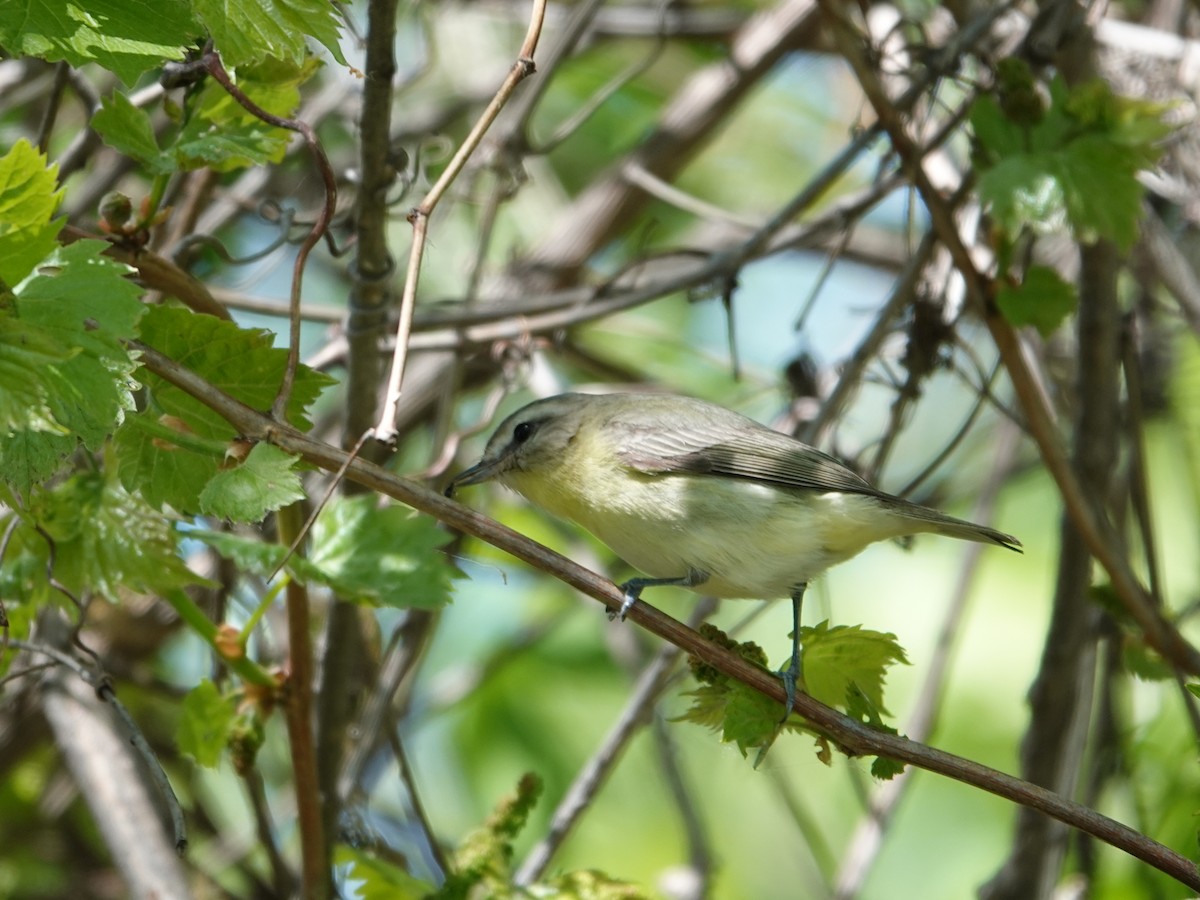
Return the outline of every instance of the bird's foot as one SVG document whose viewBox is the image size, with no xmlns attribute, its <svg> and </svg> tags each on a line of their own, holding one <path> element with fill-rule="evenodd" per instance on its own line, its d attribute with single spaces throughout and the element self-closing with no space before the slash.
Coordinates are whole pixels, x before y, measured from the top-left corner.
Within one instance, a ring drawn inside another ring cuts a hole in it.
<svg viewBox="0 0 1200 900">
<path fill-rule="evenodd" d="M 784 724 L 793 712 L 800 672 L 799 659 L 794 656 L 786 668 L 782 669 L 779 673 L 785 689 L 785 696 L 784 713 L 779 724 Z"/>
<path fill-rule="evenodd" d="M 636 585 L 631 581 L 618 585 L 624 596 L 624 599 L 620 607 L 616 610 L 609 610 L 607 614 L 608 621 L 612 621 L 618 619 L 624 621 L 629 611 L 639 598 L 641 591 L 641 585 Z"/>
</svg>

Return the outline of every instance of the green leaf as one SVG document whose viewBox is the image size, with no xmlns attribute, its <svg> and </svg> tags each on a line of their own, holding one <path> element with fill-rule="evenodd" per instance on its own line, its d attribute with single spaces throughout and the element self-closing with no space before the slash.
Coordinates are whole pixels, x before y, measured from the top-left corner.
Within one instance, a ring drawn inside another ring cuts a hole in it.
<svg viewBox="0 0 1200 900">
<path fill-rule="evenodd" d="M 326 585 L 342 598 L 383 606 L 435 608 L 448 602 L 450 581 L 457 573 L 439 549 L 450 538 L 429 519 L 401 508 L 371 509 L 372 497 L 336 498 L 322 513 L 313 529 L 313 550 L 310 559 L 294 554 L 287 559 L 285 568 L 291 576 L 303 582 Z M 240 569 L 266 578 L 284 562 L 286 548 L 278 544 L 231 534 L 194 529 L 188 536 L 203 541 Z"/>
<path fill-rule="evenodd" d="M 189 169 L 210 166 L 220 171 L 282 161 L 293 135 L 291 131 L 268 124 L 248 111 L 215 81 L 208 81 L 192 104 L 190 115 L 171 150 L 180 168 Z M 300 86 L 316 73 L 320 64 L 313 58 L 299 64 L 275 59 L 260 60 L 255 63 L 238 68 L 235 81 L 239 90 L 266 112 L 284 118 L 292 117 L 300 104 Z"/>
<path fill-rule="evenodd" d="M 98 240 L 81 240 L 55 249 L 39 266 L 37 270 L 16 287 L 17 307 L 22 318 L 40 324 L 64 337 L 71 337 L 98 351 L 105 351 L 118 343 L 118 338 L 135 335 L 135 326 L 145 310 L 139 300 L 140 288 L 125 276 L 133 272 L 131 268 L 104 255 L 109 244 Z"/>
<path fill-rule="evenodd" d="M 220 690 L 213 682 L 205 679 L 184 697 L 176 738 L 180 750 L 192 756 L 198 764 L 207 768 L 216 768 L 231 734 L 237 714 L 235 697 L 223 695 Z"/>
<path fill-rule="evenodd" d="M 1063 230 L 1068 223 L 1062 186 L 1052 175 L 1053 156 L 1042 153 L 1031 153 L 1008 157 L 979 176 L 978 189 L 981 200 L 988 207 L 992 219 L 1006 235 L 1013 239 L 1027 227 L 1036 234 L 1047 234 Z"/>
<path fill-rule="evenodd" d="M 736 744 L 743 756 L 747 756 L 749 750 L 764 746 L 769 743 L 778 730 L 781 705 L 772 699 L 738 682 L 730 681 L 722 728 L 722 740 Z"/>
<path fill-rule="evenodd" d="M 102 100 L 101 108 L 92 116 L 91 125 L 108 145 L 141 163 L 153 174 L 171 173 L 175 167 L 170 156 L 164 153 L 158 145 L 149 115 L 146 111 L 133 105 L 123 93 L 116 92 L 111 96 Z"/>
<path fill-rule="evenodd" d="M 1124 146 L 1113 141 L 1111 135 L 1087 135 L 1071 141 L 1054 160 L 1053 172 L 1062 189 L 1063 198 L 1074 233 L 1079 239 L 1090 242 L 1102 237 L 1111 240 L 1123 251 L 1128 251 L 1136 238 L 1145 190 L 1135 176 L 1144 166 L 1137 149 Z"/>
<path fill-rule="evenodd" d="M 1192 682 L 1185 685 L 1186 689 L 1190 692 L 1195 696 L 1200 697 L 1200 683 Z"/>
<path fill-rule="evenodd" d="M 871 766 L 871 773 L 873 777 L 885 781 L 890 780 L 903 773 L 905 767 L 905 763 L 886 757 L 876 757 Z"/>
<path fill-rule="evenodd" d="M 70 434 L 36 430 L 14 431 L 0 436 L 0 476 L 22 491 L 52 474 L 78 441 L 95 450 L 134 405 L 132 373 L 137 368 L 122 340 L 136 336 L 138 323 L 146 308 L 139 302 L 140 289 L 125 277 L 131 269 L 102 255 L 108 244 L 98 241 L 80 241 L 57 249 L 15 289 L 16 312 L 21 322 L 37 331 L 57 348 L 62 359 L 37 370 L 38 389 L 54 422 Z"/>
<path fill-rule="evenodd" d="M 1026 130 L 1010 120 L 1001 107 L 998 101 L 990 95 L 983 94 L 973 104 L 969 113 L 969 121 L 977 144 L 985 153 L 984 158 L 993 163 L 1001 159 L 1021 153 L 1026 149 Z"/>
<path fill-rule="evenodd" d="M 376 497 L 365 496 L 337 498 L 322 511 L 314 526 L 311 560 L 326 576 L 342 597 L 376 605 L 406 608 L 437 608 L 448 602 L 450 585 L 456 572 L 440 549 L 451 537 L 438 527 L 436 521 L 399 506 L 379 506 Z"/>
<path fill-rule="evenodd" d="M 1033 325 L 1045 337 L 1049 337 L 1076 308 L 1078 300 L 1074 286 L 1065 281 L 1053 270 L 1044 266 L 1031 266 L 1026 273 L 1023 283 L 1017 287 L 1006 285 L 998 292 L 996 300 L 997 306 L 1006 319 L 1015 326 Z"/>
<path fill-rule="evenodd" d="M 46 569 L 48 558 L 48 547 L 43 537 L 25 522 L 26 511 L 19 515 L 14 511 L 18 508 L 15 503 L 7 516 L 0 516 L 0 526 L 6 534 L 12 529 L 0 567 L 0 592 L 11 627 L 18 628 L 13 608 L 37 611 L 49 596 Z M 14 637 L 26 637 L 29 631 L 13 630 L 9 632 Z M 26 615 L 23 619 L 30 620 L 32 616 Z M 32 626 L 32 621 L 26 621 L 26 625 Z"/>
<path fill-rule="evenodd" d="M 289 132 L 266 125 L 227 127 L 218 123 L 192 120 L 174 148 L 180 168 L 186 170 L 208 167 L 223 172 L 245 167 L 280 162 L 286 151 Z"/>
<path fill-rule="evenodd" d="M 0 44 L 15 56 L 34 56 L 50 61 L 64 60 L 74 66 L 95 62 L 117 74 L 127 84 L 132 84 L 142 72 L 167 60 L 180 60 L 199 34 L 190 3 L 155 0 L 88 0 L 84 4 L 66 0 L 5 0 L 0 6 Z"/>
<path fill-rule="evenodd" d="M 273 446 L 261 443 L 254 446 L 244 461 L 232 468 L 218 472 L 199 495 L 200 509 L 206 514 L 232 521 L 257 522 L 270 512 L 303 498 L 305 494 L 294 468 L 300 460 Z"/>
<path fill-rule="evenodd" d="M 55 434 L 42 430 L 18 430 L 6 435 L 0 435 L 0 479 L 22 493 L 55 474 L 65 459 L 78 445 L 77 439 L 72 435 Z"/>
<path fill-rule="evenodd" d="M 289 576 L 305 583 L 332 586 L 328 575 L 306 558 L 297 554 L 287 555 L 287 548 L 277 543 L 230 533 L 196 529 L 188 532 L 189 537 L 202 541 L 242 571 L 267 578 L 282 565 Z"/>
<path fill-rule="evenodd" d="M 120 457 L 119 475 L 128 490 L 140 492 L 153 506 L 168 504 L 181 513 L 193 514 L 207 508 L 201 501 L 201 493 L 222 468 L 227 444 L 237 438 L 234 428 L 209 407 L 149 372 L 141 373 L 148 393 L 146 409 L 128 418 L 114 438 Z M 273 347 L 270 332 L 239 328 L 234 324 L 176 308 L 154 307 L 147 312 L 140 329 L 143 341 L 198 374 L 219 389 L 253 407 L 266 410 L 273 402 L 286 366 L 287 351 Z M 303 411 L 333 379 L 301 365 L 288 409 L 288 419 L 300 428 L 310 427 Z"/>
<path fill-rule="evenodd" d="M 55 576 L 77 594 L 96 592 L 118 603 L 123 590 L 158 594 L 203 582 L 178 556 L 176 532 L 170 521 L 101 473 L 88 472 L 75 475 L 36 497 L 31 505 L 32 514 L 55 545 Z"/>
<path fill-rule="evenodd" d="M 712 730 L 721 729 L 728 702 L 728 688 L 727 679 L 718 683 L 704 683 L 692 690 L 685 692 L 685 696 L 692 698 L 688 709 L 673 719 L 673 721 L 686 721 L 706 727 Z"/>
<path fill-rule="evenodd" d="M 1166 681 L 1174 678 L 1176 670 L 1164 661 L 1162 657 L 1152 648 L 1140 641 L 1126 638 L 1122 646 L 1122 658 L 1125 668 L 1140 681 Z"/>
<path fill-rule="evenodd" d="M 299 62 L 307 55 L 306 36 L 314 37 L 325 46 L 339 63 L 346 64 L 339 45 L 339 25 L 334 5 L 323 0 L 195 0 L 194 7 L 197 15 L 209 30 L 227 66 L 236 67 L 259 61 L 266 56 Z"/>
<path fill-rule="evenodd" d="M 781 705 L 722 673 L 695 657 L 689 657 L 689 665 L 700 686 L 687 693 L 693 700 L 687 711 L 678 717 L 676 721 L 690 721 L 722 732 L 722 740 L 735 742 L 745 757 L 750 749 L 768 747 L 780 731 Z M 705 639 L 733 651 L 752 664 L 765 668 L 768 661 L 760 646 L 752 642 L 736 642 L 710 623 L 703 623 L 698 630 Z"/>
<path fill-rule="evenodd" d="M 15 285 L 29 274 L 37 263 L 54 251 L 63 221 L 51 219 L 63 196 L 63 190 L 57 189 L 57 165 L 47 165 L 46 157 L 22 138 L 0 160 L 0 287 Z"/>
<path fill-rule="evenodd" d="M 165 415 L 157 417 L 152 409 L 128 417 L 113 437 L 114 455 L 118 461 L 118 474 L 127 489 L 140 494 L 148 503 L 157 508 L 168 505 L 178 512 L 187 515 L 197 514 L 201 511 L 200 494 L 220 469 L 225 457 L 227 442 L 208 439 L 207 446 L 199 439 L 188 439 L 191 430 L 184 421 Z"/>
<path fill-rule="evenodd" d="M 254 538 L 223 532 L 195 529 L 188 532 L 189 537 L 202 541 L 232 563 L 241 571 L 265 577 L 275 570 L 283 560 L 287 549 L 279 544 Z M 292 560 L 303 559 L 293 555 Z M 316 572 L 311 566 L 308 571 Z M 289 562 L 289 570 L 293 569 Z"/>
<path fill-rule="evenodd" d="M 1037 235 L 1068 229 L 1077 240 L 1089 242 L 1107 238 L 1126 251 L 1136 238 L 1144 191 L 1136 174 L 1154 164 L 1161 152 L 1160 142 L 1172 129 L 1163 119 L 1166 105 L 1116 96 L 1107 83 L 1097 80 L 1068 87 L 1060 77 L 1049 84 L 1050 105 L 1042 116 L 1036 93 L 1007 107 L 988 96 L 979 98 L 970 113 L 976 144 L 975 162 L 980 170 L 979 193 L 1000 231 L 1001 241 L 1011 246 L 1026 228 Z M 1019 90 L 1028 93 L 1033 85 L 1021 83 Z"/>
<path fill-rule="evenodd" d="M 450 538 L 433 520 L 398 506 L 378 507 L 375 497 L 363 496 L 351 498 L 335 498 L 322 512 L 313 528 L 311 556 L 307 559 L 294 555 L 288 559 L 287 571 L 301 581 L 325 584 L 341 597 L 371 604 L 407 608 L 435 608 L 448 602 L 450 583 L 457 573 L 440 549 Z M 238 536 L 199 530 L 188 534 L 203 541 L 240 568 L 265 577 L 275 570 L 283 560 L 285 547 Z"/>
<path fill-rule="evenodd" d="M 208 381 L 215 387 L 255 409 L 269 410 L 277 393 L 286 367 L 287 350 L 273 347 L 273 335 L 264 329 L 243 329 L 231 322 L 193 313 L 182 308 L 154 307 L 147 312 L 140 329 L 143 341 Z M 180 418 L 192 433 L 202 437 L 230 440 L 236 436 L 234 429 L 217 413 L 181 390 L 147 372 L 144 377 L 158 408 L 157 414 L 165 413 Z M 311 426 L 303 411 L 334 379 L 302 365 L 298 369 L 287 412 L 287 420 L 304 431 Z"/>
<path fill-rule="evenodd" d="M 347 882 L 353 892 L 350 896 L 359 900 L 422 900 L 437 894 L 436 886 L 413 877 L 397 866 L 344 844 L 340 844 L 335 848 L 334 857 L 335 865 L 348 867 Z"/>
<path fill-rule="evenodd" d="M 826 621 L 815 627 L 802 629 L 804 687 L 807 693 L 827 705 L 849 710 L 853 702 L 861 705 L 864 701 L 879 712 L 886 713 L 883 697 L 883 685 L 887 669 L 895 663 L 907 663 L 904 652 L 892 634 L 865 630 L 858 626 L 836 626 L 831 629 Z"/>
<path fill-rule="evenodd" d="M 63 347 L 43 330 L 0 310 L 0 433 L 28 430 L 65 434 L 68 430 L 56 421 L 48 403 L 51 387 L 45 377 L 52 367 L 63 363 L 75 353 Z"/>
</svg>

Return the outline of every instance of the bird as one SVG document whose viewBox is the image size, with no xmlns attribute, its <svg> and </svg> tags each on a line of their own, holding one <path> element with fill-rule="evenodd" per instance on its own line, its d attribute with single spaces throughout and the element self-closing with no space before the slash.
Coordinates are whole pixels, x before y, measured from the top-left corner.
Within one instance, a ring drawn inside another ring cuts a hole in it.
<svg viewBox="0 0 1200 900">
<path fill-rule="evenodd" d="M 624 603 L 608 616 L 624 618 L 646 587 L 674 585 L 713 597 L 793 601 L 792 655 L 781 674 L 785 690 L 785 719 L 792 709 L 801 668 L 800 622 L 803 598 L 809 583 L 828 568 L 851 558 L 876 541 L 927 533 L 992 544 L 1023 553 L 1020 540 L 990 527 L 958 519 L 879 490 L 834 457 L 724 407 L 690 397 L 658 393 L 565 393 L 533 401 L 505 418 L 490 438 L 479 461 L 452 478 L 444 491 L 449 498 L 461 487 L 493 480 L 520 493 L 537 507 L 589 530 L 626 563 L 643 574 L 619 584 Z"/>
</svg>

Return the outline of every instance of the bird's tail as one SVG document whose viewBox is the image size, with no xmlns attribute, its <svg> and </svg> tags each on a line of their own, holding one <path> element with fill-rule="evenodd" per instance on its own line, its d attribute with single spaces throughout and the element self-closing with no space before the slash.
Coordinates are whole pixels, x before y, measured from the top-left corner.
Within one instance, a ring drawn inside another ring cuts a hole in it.
<svg viewBox="0 0 1200 900">
<path fill-rule="evenodd" d="M 895 510 L 914 525 L 913 531 L 934 533 L 970 541 L 996 544 L 1018 552 L 1023 552 L 1021 542 L 1015 537 L 992 528 L 952 517 L 933 509 L 905 502 Z"/>
</svg>

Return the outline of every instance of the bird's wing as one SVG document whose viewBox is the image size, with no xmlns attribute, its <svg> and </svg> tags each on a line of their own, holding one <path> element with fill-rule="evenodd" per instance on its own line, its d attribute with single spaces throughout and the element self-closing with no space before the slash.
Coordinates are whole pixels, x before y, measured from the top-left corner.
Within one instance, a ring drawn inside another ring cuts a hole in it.
<svg viewBox="0 0 1200 900">
<path fill-rule="evenodd" d="M 877 496 L 886 496 L 836 459 L 786 435 L 769 429 L 741 416 L 735 419 L 695 423 L 680 427 L 664 427 L 661 423 L 645 422 L 618 423 L 625 433 L 619 443 L 622 462 L 634 469 L 651 474 L 686 473 L 709 474 L 748 479 L 779 486 L 819 491 L 836 491 Z"/>
</svg>

